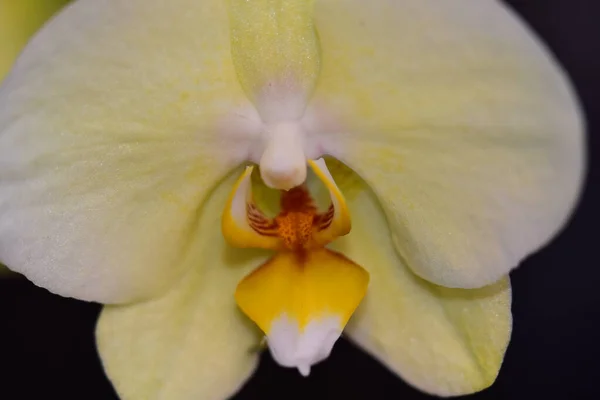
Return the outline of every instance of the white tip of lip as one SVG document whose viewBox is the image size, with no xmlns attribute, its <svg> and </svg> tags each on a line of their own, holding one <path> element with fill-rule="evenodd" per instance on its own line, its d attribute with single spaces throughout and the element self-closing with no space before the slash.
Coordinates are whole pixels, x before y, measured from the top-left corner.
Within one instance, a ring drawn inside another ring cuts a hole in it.
<svg viewBox="0 0 600 400">
<path fill-rule="evenodd" d="M 310 322 L 301 331 L 296 320 L 283 315 L 274 321 L 267 337 L 269 349 L 274 360 L 280 365 L 286 367 L 296 368 L 302 376 L 307 377 L 310 373 L 311 367 L 327 358 L 330 354 L 335 343 L 342 333 L 339 317 L 335 316 L 323 317 Z"/>
<path fill-rule="evenodd" d="M 306 364 L 304 365 L 299 365 L 297 369 L 303 377 L 308 377 L 310 373 L 311 368 L 310 365 L 306 365 Z"/>
</svg>

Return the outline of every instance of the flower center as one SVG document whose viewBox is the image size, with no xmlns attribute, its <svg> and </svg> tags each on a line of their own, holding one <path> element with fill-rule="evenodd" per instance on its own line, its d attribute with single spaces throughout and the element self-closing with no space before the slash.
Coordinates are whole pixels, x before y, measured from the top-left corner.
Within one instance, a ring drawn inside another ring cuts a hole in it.
<svg viewBox="0 0 600 400">
<path fill-rule="evenodd" d="M 251 175 L 253 168 L 248 167 L 236 184 L 225 209 L 222 222 L 223 234 L 229 243 L 238 247 L 255 247 L 276 250 L 274 256 L 243 279 L 239 284 L 235 293 L 236 302 L 242 311 L 259 326 L 266 336 L 269 348 L 274 359 L 282 366 L 294 367 L 307 376 L 312 365 L 328 357 L 334 344 L 341 334 L 344 327 L 366 293 L 369 279 L 368 274 L 364 269 L 341 254 L 325 249 L 326 244 L 350 231 L 350 217 L 345 201 L 322 159 L 315 161 L 309 160 L 308 164 L 330 193 L 331 204 L 324 213 L 319 212 L 305 184 L 281 192 L 280 203 L 281 210 L 275 218 L 268 218 L 256 204 L 252 194 Z"/>
<path fill-rule="evenodd" d="M 306 187 L 303 185 L 287 191 L 281 191 L 281 212 L 270 222 L 253 203 L 247 205 L 247 216 L 249 225 L 253 230 L 262 235 L 279 237 L 286 249 L 294 251 L 301 251 L 321 246 L 314 238 L 314 234 L 327 228 L 331 225 L 334 212 L 333 206 L 330 206 L 327 212 L 323 214 L 319 214 Z"/>
</svg>

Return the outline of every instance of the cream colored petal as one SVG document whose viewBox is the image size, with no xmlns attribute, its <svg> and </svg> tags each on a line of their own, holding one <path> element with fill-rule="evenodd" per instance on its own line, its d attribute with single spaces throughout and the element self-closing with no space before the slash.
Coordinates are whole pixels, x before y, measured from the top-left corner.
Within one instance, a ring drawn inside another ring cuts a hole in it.
<svg viewBox="0 0 600 400">
<path fill-rule="evenodd" d="M 505 275 L 527 255 L 546 243 L 563 225 L 573 206 L 581 184 L 583 165 L 582 122 L 570 88 L 560 69 L 530 32 L 499 1 L 437 1 L 433 0 L 377 1 L 350 0 L 345 2 L 321 1 L 316 4 L 316 23 L 322 47 L 322 73 L 307 116 L 315 140 L 319 140 L 325 151 L 348 164 L 372 186 L 385 209 L 397 250 L 415 272 L 427 280 L 450 287 L 479 287 L 493 282 Z"/>
<path fill-rule="evenodd" d="M 18 55 L 29 39 L 42 25 L 49 18 L 58 10 L 70 1 L 68 0 L 0 0 L 0 83 L 8 72 Z"/>
<path fill-rule="evenodd" d="M 333 242 L 332 247 L 365 268 L 370 273 L 370 285 L 366 296 L 346 327 L 346 334 L 410 384 L 425 392 L 442 396 L 458 395 L 479 391 L 493 383 L 499 371 L 510 336 L 512 323 L 511 310 L 511 293 L 509 279 L 505 278 L 493 285 L 479 289 L 449 289 L 433 285 L 414 275 L 398 257 L 394 249 L 385 217 L 374 195 L 355 178 L 353 186 L 332 168 L 332 174 L 345 194 L 352 217 L 353 229 L 349 234 Z"/>
<path fill-rule="evenodd" d="M 72 4 L 32 41 L 0 91 L 0 260 L 37 284 L 59 294 L 106 303 L 125 302 L 160 293 L 184 272 L 181 262 L 197 233 L 197 214 L 205 197 L 215 184 L 248 154 L 247 140 L 259 119 L 237 81 L 230 55 L 228 17 L 225 2 L 216 0 L 206 1 L 119 0 L 111 1 L 82 0 Z M 233 130 L 243 136 L 231 137 Z"/>
<path fill-rule="evenodd" d="M 200 216 L 198 234 L 184 263 L 190 270 L 166 295 L 150 301 L 131 305 L 107 306 L 103 309 L 96 330 L 98 349 L 106 372 L 122 400 L 223 400 L 236 392 L 253 371 L 257 362 L 257 352 L 252 350 L 260 341 L 260 332 L 242 314 L 235 305 L 234 295 L 238 282 L 247 274 L 266 260 L 267 254 L 234 249 L 226 244 L 219 228 L 220 213 L 238 174 L 233 174 L 208 200 Z"/>
<path fill-rule="evenodd" d="M 58 10 L 70 0 L 23 0 L 19 1 L 7 0 L 0 0 L 0 84 L 5 77 L 15 61 L 19 53 L 33 34 Z M 0 277 L 13 277 L 12 271 L 5 266 L 0 264 Z"/>
</svg>

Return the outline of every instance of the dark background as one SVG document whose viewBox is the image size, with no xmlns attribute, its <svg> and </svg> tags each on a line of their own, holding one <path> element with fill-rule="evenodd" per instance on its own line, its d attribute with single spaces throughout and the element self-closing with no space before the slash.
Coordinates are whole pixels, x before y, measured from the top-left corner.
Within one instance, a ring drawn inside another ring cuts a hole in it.
<svg viewBox="0 0 600 400">
<path fill-rule="evenodd" d="M 600 5 L 597 0 L 509 0 L 510 4 L 544 40 L 568 72 L 578 92 L 588 119 L 589 162 L 586 188 L 579 208 L 568 226 L 548 247 L 530 257 L 512 274 L 514 329 L 511 343 L 497 381 L 491 388 L 465 398 L 474 399 L 533 399 L 558 398 L 571 399 L 600 398 L 600 289 L 599 196 L 598 135 L 600 128 Z M 113 400 L 118 398 L 104 374 L 95 350 L 94 329 L 101 306 L 55 296 L 21 278 L 0 280 L 0 398 L 9 400 L 47 398 L 66 399 Z M 277 367 L 268 355 L 264 355 L 256 375 L 235 399 L 401 399 L 406 400 L 431 398 L 411 388 L 377 362 L 346 341 L 340 340 L 328 361 L 315 367 L 307 380 L 294 371 Z"/>
</svg>

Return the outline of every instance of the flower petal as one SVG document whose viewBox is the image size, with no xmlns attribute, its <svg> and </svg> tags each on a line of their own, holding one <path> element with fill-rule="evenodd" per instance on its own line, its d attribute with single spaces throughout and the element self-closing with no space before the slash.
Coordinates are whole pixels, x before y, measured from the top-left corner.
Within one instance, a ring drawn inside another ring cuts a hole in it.
<svg viewBox="0 0 600 400">
<path fill-rule="evenodd" d="M 230 54 L 228 16 L 225 2 L 185 0 L 167 3 L 161 0 L 88 1 L 76 1 L 41 31 L 27 48 L 0 92 L 0 260 L 36 283 L 58 294 L 106 303 L 125 302 L 160 293 L 183 273 L 181 260 L 194 236 L 207 234 L 197 230 L 197 214 L 207 194 L 223 176 L 247 156 L 247 135 L 260 120 L 238 83 Z M 241 137 L 231 137 L 233 131 L 240 133 Z"/>
<path fill-rule="evenodd" d="M 255 368 L 258 354 L 251 350 L 260 342 L 260 333 L 238 310 L 233 297 L 237 283 L 248 273 L 268 257 L 265 253 L 237 250 L 226 245 L 219 229 L 220 212 L 228 194 L 230 186 L 235 182 L 236 174 L 230 178 L 211 195 L 200 216 L 200 232 L 211 232 L 195 241 L 184 263 L 188 266 L 188 273 L 167 293 L 157 299 L 131 305 L 105 306 L 99 320 L 96 333 L 99 352 L 106 372 L 122 399 L 132 400 L 163 399 L 168 400 L 223 399 L 235 393 Z"/>
<path fill-rule="evenodd" d="M 443 396 L 458 395 L 479 391 L 493 383 L 498 373 L 511 334 L 511 292 L 508 277 L 490 286 L 478 289 L 447 289 L 428 283 L 412 273 L 399 258 L 393 246 L 386 220 L 374 194 L 355 176 L 346 178 L 330 165 L 330 170 L 346 197 L 353 220 L 353 231 L 332 243 L 331 247 L 365 267 L 371 276 L 369 291 L 346 327 L 346 334 L 410 384 L 425 392 Z"/>
<path fill-rule="evenodd" d="M 562 227 L 572 208 L 581 185 L 583 166 L 582 122 L 570 88 L 559 68 L 531 33 L 498 1 L 424 1 L 348 0 L 341 8 L 337 2 L 317 2 L 315 16 L 322 47 L 322 71 L 308 114 L 312 132 L 320 132 L 324 151 L 346 163 L 370 184 L 382 203 L 390 224 L 396 248 L 412 269 L 423 278 L 444 286 L 472 288 L 492 283 L 505 275 L 527 255 L 546 243 Z"/>
<path fill-rule="evenodd" d="M 17 2 L 9 0 L 0 0 L 0 84 L 10 69 L 18 55 L 32 34 L 49 18 L 59 9 L 66 4 L 69 0 L 22 0 Z M 0 263 L 0 276 L 11 275 L 12 271 Z"/>
</svg>

